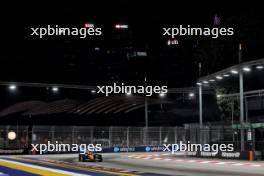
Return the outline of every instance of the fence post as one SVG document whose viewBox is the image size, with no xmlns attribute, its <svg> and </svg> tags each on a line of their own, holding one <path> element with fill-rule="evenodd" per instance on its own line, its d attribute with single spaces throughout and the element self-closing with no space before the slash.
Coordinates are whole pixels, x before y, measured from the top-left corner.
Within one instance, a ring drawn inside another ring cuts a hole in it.
<svg viewBox="0 0 264 176">
<path fill-rule="evenodd" d="M 177 127 L 174 127 L 174 138 L 175 142 L 174 142 L 176 145 L 177 141 Z"/>
<path fill-rule="evenodd" d="M 147 130 L 146 132 L 147 127 L 145 127 L 141 130 L 143 131 L 143 135 L 144 145 L 147 145 Z"/>
<path fill-rule="evenodd" d="M 128 148 L 130 144 L 129 141 L 129 127 L 127 127 L 127 146 Z"/>
<path fill-rule="evenodd" d="M 26 147 L 30 148 L 28 147 L 30 147 L 29 142 L 29 138 L 28 134 L 29 136 L 28 127 L 27 125 L 26 130 Z M 34 134 L 34 130 L 33 132 L 34 127 L 32 130 L 32 134 Z M 33 144 L 33 141 L 30 142 Z"/>
<path fill-rule="evenodd" d="M 51 140 L 53 144 L 54 142 L 54 126 L 52 126 L 51 129 Z"/>
<path fill-rule="evenodd" d="M 5 147 L 9 148 L 9 143 L 8 134 L 10 126 L 8 126 L 10 125 L 6 126 L 5 137 L 5 145 L 6 143 Z"/>
<path fill-rule="evenodd" d="M 162 145 L 162 127 L 160 127 L 159 130 L 159 145 Z"/>
<path fill-rule="evenodd" d="M 251 129 L 252 133 L 252 150 L 255 151 L 255 128 L 251 128 L 252 130 Z"/>
<path fill-rule="evenodd" d="M 73 125 L 72 130 L 72 144 L 76 143 L 75 142 L 74 137 L 74 133 L 75 129 L 74 131 L 75 127 Z"/>
<path fill-rule="evenodd" d="M 93 143 L 93 126 L 91 126 L 90 129 L 90 142 Z"/>
<path fill-rule="evenodd" d="M 109 149 L 111 147 L 112 141 L 112 127 L 110 125 L 109 130 Z"/>
</svg>

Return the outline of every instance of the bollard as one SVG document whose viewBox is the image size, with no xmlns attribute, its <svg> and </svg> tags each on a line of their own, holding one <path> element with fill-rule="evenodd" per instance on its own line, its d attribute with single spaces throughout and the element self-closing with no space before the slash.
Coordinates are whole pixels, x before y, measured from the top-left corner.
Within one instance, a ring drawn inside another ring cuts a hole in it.
<svg viewBox="0 0 264 176">
<path fill-rule="evenodd" d="M 252 154 L 254 154 L 252 150 L 249 152 L 250 157 L 249 155 L 249 160 L 252 161 L 254 160 L 254 155 Z"/>
</svg>

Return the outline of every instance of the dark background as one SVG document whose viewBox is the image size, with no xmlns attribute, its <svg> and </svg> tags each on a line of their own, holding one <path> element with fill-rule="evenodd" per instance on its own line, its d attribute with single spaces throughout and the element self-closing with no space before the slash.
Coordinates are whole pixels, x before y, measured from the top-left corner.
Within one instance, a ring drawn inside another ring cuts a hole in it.
<svg viewBox="0 0 264 176">
<path fill-rule="evenodd" d="M 238 63 L 238 44 L 242 42 L 243 50 L 243 60 L 248 61 L 263 58 L 264 20 L 263 7 L 255 2 L 245 3 L 239 2 L 233 3 L 222 1 L 217 2 L 163 1 L 102 1 L 98 1 L 46 2 L 11 2 L 1 5 L 0 18 L 1 22 L 0 35 L 1 40 L 0 57 L 0 81 L 21 82 L 33 82 L 95 85 L 105 85 L 115 82 L 123 82 L 129 85 L 138 84 L 143 84 L 146 76 L 149 84 L 160 85 L 168 85 L 169 88 L 194 86 L 199 75 L 198 70 L 198 62 L 202 63 L 202 76 L 209 74 Z M 162 27 L 171 27 L 179 25 L 190 25 L 194 27 L 214 27 L 214 17 L 217 13 L 221 20 L 220 27 L 234 27 L 235 36 L 224 36 L 214 40 L 210 37 L 178 37 L 179 44 L 175 46 L 166 46 L 167 37 L 162 36 Z M 58 25 L 68 27 L 81 27 L 87 22 L 93 23 L 98 27 L 102 27 L 103 35 L 99 37 L 89 37 L 82 39 L 75 37 L 52 36 L 40 40 L 35 36 L 30 36 L 30 27 L 44 27 L 48 25 Z M 89 100 L 91 96 L 81 92 L 60 92 L 60 96 L 54 96 L 45 90 L 39 90 L 35 88 L 19 89 L 20 96 L 8 95 L 6 87 L 2 87 L 1 103 L 2 107 L 21 101 L 34 99 L 48 101 L 64 98 L 85 99 Z M 256 79 L 246 84 L 246 90 L 256 89 L 263 85 L 263 75 L 259 73 Z M 126 58 L 129 51 L 147 51 L 147 57 Z M 129 24 L 129 30 L 117 31 L 113 26 L 118 23 Z M 215 116 L 209 115 L 208 119 L 215 120 Z M 192 116 L 196 117 L 196 111 Z M 94 49 L 99 47 L 99 51 Z"/>
</svg>

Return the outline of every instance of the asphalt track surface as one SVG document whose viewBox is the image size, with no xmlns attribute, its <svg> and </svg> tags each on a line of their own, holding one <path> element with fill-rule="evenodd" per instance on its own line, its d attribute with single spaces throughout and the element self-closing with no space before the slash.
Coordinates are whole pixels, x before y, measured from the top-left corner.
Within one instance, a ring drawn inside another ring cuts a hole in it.
<svg viewBox="0 0 264 176">
<path fill-rule="evenodd" d="M 104 161 L 100 163 L 98 162 L 86 162 L 82 163 L 78 162 L 78 154 L 51 155 L 33 156 L 34 157 L 50 161 L 54 161 L 68 163 L 80 164 L 89 167 L 93 167 L 103 169 L 107 168 L 108 170 L 117 169 L 122 173 L 124 173 L 120 175 L 125 175 L 125 173 L 131 173 L 133 175 L 162 175 L 185 176 L 264 176 L 264 161 L 251 161 L 229 160 L 204 159 L 192 158 L 177 157 L 166 153 L 104 153 L 103 156 Z"/>
<path fill-rule="evenodd" d="M 0 176 L 35 176 L 37 175 L 50 176 L 98 176 L 113 175 L 113 174 L 98 172 L 94 170 L 85 169 L 81 169 L 76 167 L 72 167 L 62 164 L 56 164 L 48 162 L 44 162 L 38 159 L 24 158 L 18 157 L 20 158 L 6 156 L 8 157 L 2 157 L 1 155 L 0 160 Z"/>
</svg>

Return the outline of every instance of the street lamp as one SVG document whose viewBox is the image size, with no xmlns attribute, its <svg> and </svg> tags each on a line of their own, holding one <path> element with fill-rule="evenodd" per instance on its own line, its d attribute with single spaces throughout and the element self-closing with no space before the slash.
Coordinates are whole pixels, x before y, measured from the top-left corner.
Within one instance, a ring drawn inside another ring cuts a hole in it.
<svg viewBox="0 0 264 176">
<path fill-rule="evenodd" d="M 234 74 L 238 74 L 238 71 L 236 70 L 231 70 L 231 73 Z"/>
<path fill-rule="evenodd" d="M 243 71 L 248 72 L 250 72 L 252 70 L 248 67 L 243 67 Z"/>
<path fill-rule="evenodd" d="M 17 135 L 16 134 L 14 131 L 10 131 L 10 133 L 9 131 L 7 136 L 9 140 L 15 140 Z"/>
<path fill-rule="evenodd" d="M 209 80 L 209 82 L 213 82 L 216 80 L 221 80 L 226 77 L 228 77 L 232 75 L 239 75 L 239 99 L 240 119 L 241 128 L 240 132 L 241 140 L 240 142 L 241 146 L 241 150 L 242 152 L 245 148 L 245 139 L 244 114 L 244 90 L 243 79 L 244 73 L 250 72 L 254 68 L 259 71 L 264 70 L 264 59 L 255 60 L 250 62 L 242 63 L 242 49 L 240 44 L 239 47 L 239 64 L 225 69 L 218 72 L 205 77 L 199 78 L 197 83 L 196 83 L 199 87 L 199 104 L 200 120 L 200 124 L 202 124 L 202 85 L 205 85 L 204 80 Z M 216 95 L 218 99 L 224 95 Z"/>
<path fill-rule="evenodd" d="M 221 80 L 224 78 L 221 76 L 216 76 L 216 79 Z"/>
<path fill-rule="evenodd" d="M 59 90 L 59 88 L 57 87 L 52 87 L 52 91 L 54 92 L 58 92 Z"/>
<path fill-rule="evenodd" d="M 195 94 L 193 93 L 189 93 L 189 97 L 191 98 L 195 96 Z"/>
<path fill-rule="evenodd" d="M 13 91 L 16 90 L 17 86 L 13 84 L 14 85 L 10 85 L 9 88 L 9 89 Z"/>
<path fill-rule="evenodd" d="M 255 69 L 262 70 L 264 67 L 264 66 L 260 65 L 259 65 L 255 67 L 257 68 Z"/>
<path fill-rule="evenodd" d="M 160 93 L 159 96 L 161 97 L 165 97 L 165 94 L 164 93 Z"/>
</svg>

